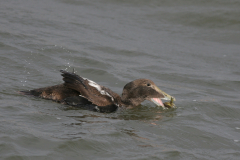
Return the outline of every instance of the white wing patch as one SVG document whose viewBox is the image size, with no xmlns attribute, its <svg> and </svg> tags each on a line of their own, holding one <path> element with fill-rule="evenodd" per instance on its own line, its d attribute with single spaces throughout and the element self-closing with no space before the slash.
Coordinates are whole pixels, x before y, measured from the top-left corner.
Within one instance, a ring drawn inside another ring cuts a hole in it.
<svg viewBox="0 0 240 160">
<path fill-rule="evenodd" d="M 93 87 L 97 89 L 102 95 L 106 95 L 110 97 L 113 102 L 114 102 L 114 99 L 113 98 L 109 93 L 102 89 L 102 87 L 93 81 L 88 79 L 85 79 L 89 81 L 89 83 L 88 84 Z"/>
<path fill-rule="evenodd" d="M 102 89 L 101 90 L 101 86 L 96 83 L 95 82 L 88 79 L 87 80 L 89 81 L 89 85 L 96 88 L 100 93 Z"/>
</svg>

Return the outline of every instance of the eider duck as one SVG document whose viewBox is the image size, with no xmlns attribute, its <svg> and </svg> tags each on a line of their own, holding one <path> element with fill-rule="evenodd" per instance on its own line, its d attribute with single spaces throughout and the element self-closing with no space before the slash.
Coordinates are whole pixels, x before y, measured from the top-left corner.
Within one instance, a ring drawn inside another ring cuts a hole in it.
<svg viewBox="0 0 240 160">
<path fill-rule="evenodd" d="M 48 87 L 18 92 L 24 95 L 30 95 L 59 102 L 60 103 L 78 107 L 99 112 L 107 112 L 107 113 L 116 111 L 120 107 L 131 108 L 139 105 L 145 100 L 149 100 L 155 103 L 156 105 L 164 107 L 164 105 L 160 99 L 169 100 L 175 100 L 175 98 L 167 94 L 158 88 L 154 83 L 154 82 L 148 79 L 138 79 L 128 83 L 124 86 L 121 98 L 117 93 L 116 93 L 105 87 L 98 84 L 93 81 L 83 77 L 79 76 L 73 72 L 73 73 L 68 72 L 64 70 L 59 70 L 62 74 L 64 83 L 62 84 Z"/>
</svg>

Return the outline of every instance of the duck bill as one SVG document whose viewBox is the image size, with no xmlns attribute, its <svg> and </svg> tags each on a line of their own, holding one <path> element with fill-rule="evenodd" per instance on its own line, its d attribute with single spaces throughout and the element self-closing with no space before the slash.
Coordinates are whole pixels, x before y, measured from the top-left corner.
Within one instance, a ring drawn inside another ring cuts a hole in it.
<svg viewBox="0 0 240 160">
<path fill-rule="evenodd" d="M 175 98 L 159 89 L 157 86 L 154 86 L 154 88 L 160 95 L 164 95 L 162 97 L 156 98 L 151 98 L 151 101 L 157 105 L 157 106 L 161 106 L 164 107 L 164 105 L 161 99 L 165 100 L 169 100 L 170 101 L 172 97 L 174 102 L 175 100 Z"/>
</svg>

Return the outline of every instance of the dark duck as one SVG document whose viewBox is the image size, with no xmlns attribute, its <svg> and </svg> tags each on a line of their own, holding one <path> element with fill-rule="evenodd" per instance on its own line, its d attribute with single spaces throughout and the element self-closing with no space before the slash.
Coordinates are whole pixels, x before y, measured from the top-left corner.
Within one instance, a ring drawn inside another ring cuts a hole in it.
<svg viewBox="0 0 240 160">
<path fill-rule="evenodd" d="M 24 91 L 20 91 L 20 93 L 26 95 L 30 95 L 42 98 L 47 99 L 53 100 L 61 103 L 82 108 L 99 112 L 112 112 L 116 111 L 120 107 L 130 108 L 135 107 L 141 104 L 145 100 L 149 100 L 155 103 L 156 105 L 164 107 L 164 105 L 160 99 L 175 101 L 175 98 L 167 94 L 158 88 L 154 83 L 154 82 L 148 79 L 138 79 L 128 83 L 124 86 L 121 98 L 117 93 L 116 93 L 105 87 L 97 84 L 95 82 L 77 75 L 78 74 L 68 72 L 64 70 L 59 70 L 62 74 L 64 83 L 63 84 L 47 87 Z"/>
</svg>

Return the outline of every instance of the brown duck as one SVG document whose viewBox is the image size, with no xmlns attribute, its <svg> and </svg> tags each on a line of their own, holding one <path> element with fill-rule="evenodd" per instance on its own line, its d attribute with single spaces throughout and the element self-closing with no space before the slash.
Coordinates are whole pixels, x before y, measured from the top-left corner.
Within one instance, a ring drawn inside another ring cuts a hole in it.
<svg viewBox="0 0 240 160">
<path fill-rule="evenodd" d="M 77 74 L 68 72 L 64 70 L 59 70 L 62 74 L 64 83 L 59 85 L 36 89 L 25 91 L 20 91 L 21 94 L 27 95 L 31 95 L 45 99 L 49 99 L 65 104 L 99 112 L 112 112 L 116 111 L 120 107 L 131 108 L 139 105 L 145 100 L 149 100 L 155 103 L 156 105 L 164 107 L 164 105 L 160 99 L 168 100 L 175 99 L 171 96 L 162 91 L 155 85 L 153 81 L 146 79 L 138 79 L 128 83 L 124 86 L 123 91 L 121 97 L 109 89 L 103 86 L 99 85 L 93 81 L 79 76 Z"/>
</svg>

